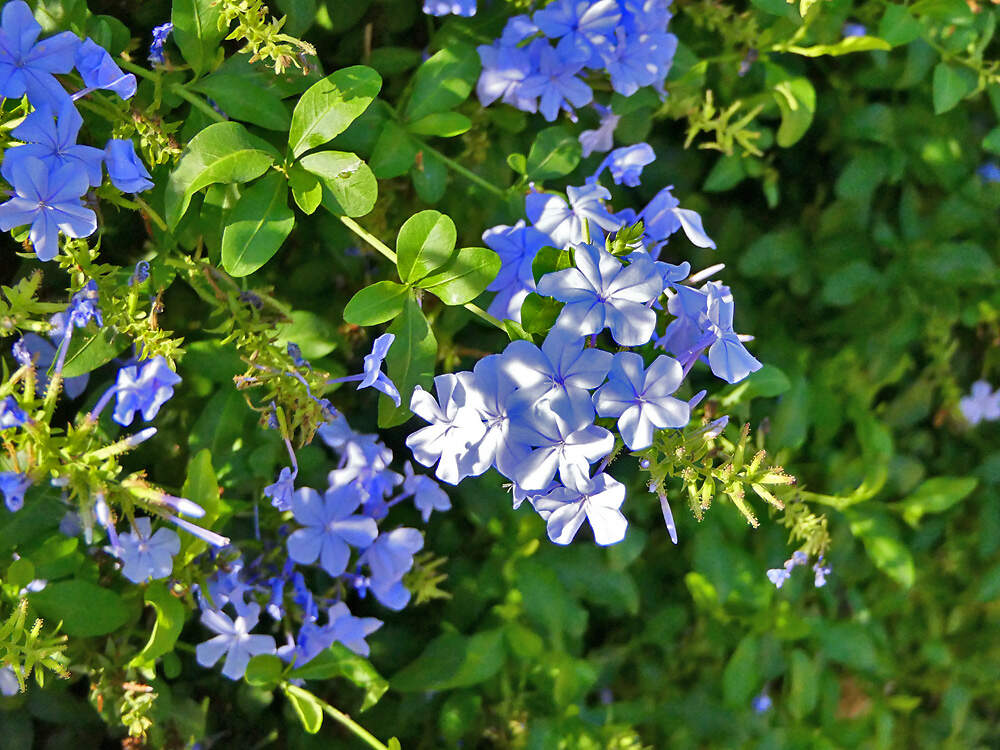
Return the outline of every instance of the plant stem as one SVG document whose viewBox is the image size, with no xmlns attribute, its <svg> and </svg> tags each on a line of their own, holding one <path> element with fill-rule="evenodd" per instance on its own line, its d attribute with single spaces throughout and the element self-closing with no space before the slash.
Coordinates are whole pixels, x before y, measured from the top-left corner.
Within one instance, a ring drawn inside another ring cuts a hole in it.
<svg viewBox="0 0 1000 750">
<path fill-rule="evenodd" d="M 398 261 L 395 252 L 351 218 L 346 216 L 341 216 L 340 219 L 343 224 L 377 250 L 394 264 Z"/>
<path fill-rule="evenodd" d="M 190 92 L 182 85 L 178 83 L 174 83 L 169 87 L 171 91 L 187 101 L 195 107 L 201 110 L 209 117 L 217 122 L 226 122 L 228 119 L 216 111 L 201 98 Z"/>
<path fill-rule="evenodd" d="M 370 233 L 354 220 L 344 215 L 339 218 L 343 224 L 377 250 L 388 259 L 395 264 L 397 260 L 396 253 L 375 236 Z M 506 329 L 498 319 L 489 314 L 473 303 L 467 303 L 462 306 L 484 321 L 506 333 Z"/>
<path fill-rule="evenodd" d="M 388 747 L 348 716 L 325 701 L 320 701 L 324 712 L 339 722 L 351 731 L 358 737 L 366 742 L 369 746 L 375 750 L 388 750 Z"/>
<path fill-rule="evenodd" d="M 507 191 L 489 182 L 479 175 L 432 147 L 422 140 L 414 138 L 423 150 L 441 161 L 449 168 L 485 190 L 489 191 L 501 199 L 506 200 L 507 195 Z"/>
</svg>

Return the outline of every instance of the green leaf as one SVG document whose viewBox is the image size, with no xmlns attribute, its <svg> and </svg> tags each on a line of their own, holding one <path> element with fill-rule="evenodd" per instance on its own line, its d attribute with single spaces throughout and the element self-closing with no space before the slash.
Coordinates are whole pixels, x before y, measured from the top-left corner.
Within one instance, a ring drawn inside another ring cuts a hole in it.
<svg viewBox="0 0 1000 750">
<path fill-rule="evenodd" d="M 153 607 L 156 617 L 153 630 L 148 641 L 140 653 L 133 658 L 129 665 L 133 667 L 151 664 L 158 658 L 172 651 L 184 625 L 186 610 L 182 602 L 169 592 L 165 583 L 157 581 L 149 584 L 144 593 L 145 603 Z"/>
<path fill-rule="evenodd" d="M 740 642 L 730 658 L 723 672 L 722 679 L 723 696 L 726 706 L 733 708 L 741 708 L 747 705 L 752 697 L 758 690 L 762 681 L 757 665 L 760 645 L 757 636 L 748 633 Z"/>
<path fill-rule="evenodd" d="M 923 28 L 921 24 L 909 11 L 904 5 L 888 4 L 879 25 L 878 36 L 882 38 L 893 47 L 905 45 L 915 40 L 921 35 Z"/>
<path fill-rule="evenodd" d="M 397 336 L 387 356 L 388 373 L 400 392 L 402 400 L 401 406 L 396 408 L 387 396 L 380 399 L 378 420 L 380 427 L 385 428 L 401 424 L 411 417 L 409 404 L 413 389 L 417 385 L 428 389 L 433 381 L 437 349 L 437 341 L 431 328 L 414 298 L 410 296 L 406 301 L 402 312 L 387 330 Z"/>
<path fill-rule="evenodd" d="M 807 131 L 813 119 L 816 107 L 816 92 L 809 80 L 803 77 L 796 77 L 775 84 L 773 93 L 781 114 L 781 123 L 776 138 L 778 145 L 786 149 L 797 142 Z"/>
<path fill-rule="evenodd" d="M 941 114 L 952 109 L 965 97 L 975 90 L 978 82 L 976 74 L 971 70 L 962 66 L 941 61 L 935 66 L 933 76 L 933 102 L 935 114 Z"/>
<path fill-rule="evenodd" d="M 440 112 L 427 115 L 416 121 L 407 124 L 407 130 L 413 134 L 443 137 L 453 137 L 466 132 L 471 128 L 471 120 L 466 116 L 456 112 Z"/>
<path fill-rule="evenodd" d="M 789 699 L 789 709 L 793 716 L 800 721 L 806 716 L 813 711 L 817 703 L 819 691 L 820 671 L 814 659 L 798 648 L 791 652 Z"/>
<path fill-rule="evenodd" d="M 269 261 L 282 245 L 294 226 L 294 213 L 287 205 L 288 189 L 282 176 L 275 173 L 267 176 L 255 183 L 242 194 L 230 216 L 222 236 L 222 264 L 226 271 L 237 277 L 250 275 Z"/>
<path fill-rule="evenodd" d="M 791 389 L 791 382 L 785 373 L 774 365 L 764 365 L 761 369 L 751 374 L 747 378 L 731 387 L 728 392 L 720 401 L 720 405 L 727 408 L 738 403 L 746 402 L 758 397 L 768 398 L 780 395 Z"/>
<path fill-rule="evenodd" d="M 388 119 L 384 124 L 372 149 L 371 158 L 371 166 L 374 173 L 379 179 L 390 179 L 407 173 L 415 164 L 418 151 L 417 145 L 403 127 L 394 121 Z"/>
<path fill-rule="evenodd" d="M 320 204 L 323 196 L 323 186 L 317 176 L 307 171 L 300 164 L 294 163 L 288 171 L 290 189 L 296 205 L 307 215 L 311 215 Z"/>
<path fill-rule="evenodd" d="M 891 50 L 891 45 L 883 39 L 871 36 L 850 36 L 842 39 L 836 43 L 803 47 L 793 45 L 783 48 L 784 51 L 806 57 L 837 56 L 859 52 L 878 50 Z"/>
<path fill-rule="evenodd" d="M 985 150 L 995 154 L 1000 154 L 1000 127 L 995 127 L 984 138 L 982 145 Z"/>
<path fill-rule="evenodd" d="M 236 122 L 222 122 L 213 124 L 201 131 L 188 143 L 175 169 L 171 174 L 166 185 L 165 204 L 165 217 L 169 227 L 175 228 L 186 211 L 195 192 L 214 183 L 243 183 L 260 176 L 273 164 L 277 155 L 270 144 L 250 134 L 243 125 Z"/>
<path fill-rule="evenodd" d="M 174 0 L 172 7 L 173 38 L 185 59 L 197 76 L 213 67 L 212 63 L 221 57 L 221 42 L 227 32 L 219 29 L 220 10 L 215 0 Z"/>
<path fill-rule="evenodd" d="M 581 145 L 577 137 L 565 127 L 556 126 L 546 128 L 539 132 L 529 151 L 526 162 L 526 175 L 529 179 L 539 181 L 565 176 L 572 172 L 580 162 L 582 151 Z"/>
<path fill-rule="evenodd" d="M 952 23 L 972 20 L 973 14 L 965 0 L 919 0 L 909 7 L 910 13 L 918 16 L 923 15 L 929 16 L 937 20 Z"/>
<path fill-rule="evenodd" d="M 304 357 L 310 359 L 324 357 L 335 349 L 337 345 L 338 334 L 334 325 L 328 320 L 310 311 L 304 310 L 294 310 L 290 313 L 291 321 L 276 326 L 276 343 L 283 347 L 292 342 L 298 345 Z"/>
<path fill-rule="evenodd" d="M 381 90 L 382 78 L 371 68 L 364 66 L 352 66 L 335 72 L 310 87 L 300 98 L 293 111 L 288 142 L 294 156 L 298 156 L 311 149 L 326 143 L 342 132 L 365 111 Z"/>
<path fill-rule="evenodd" d="M 802 259 L 806 257 L 806 242 L 800 230 L 794 226 L 769 232 L 754 240 L 741 256 L 738 266 L 741 273 L 750 277 L 770 277 L 779 278 L 790 277 L 796 274 L 800 267 Z"/>
<path fill-rule="evenodd" d="M 352 652 L 340 643 L 335 643 L 330 648 L 316 656 L 305 665 L 292 671 L 290 677 L 300 679 L 326 680 L 336 677 L 344 677 L 365 691 L 365 695 L 361 708 L 362 712 L 375 705 L 389 687 L 388 683 L 374 668 L 368 660 Z"/>
<path fill-rule="evenodd" d="M 506 160 L 508 165 L 511 169 L 519 174 L 525 174 L 527 170 L 527 164 L 525 154 L 517 153 L 512 153 L 507 156 Z"/>
<path fill-rule="evenodd" d="M 290 125 L 290 116 L 288 110 L 273 88 L 264 85 L 255 77 L 219 71 L 197 81 L 189 89 L 205 94 L 217 103 L 230 118 L 254 124 L 266 129 L 286 132 Z"/>
<path fill-rule="evenodd" d="M 318 698 L 310 692 L 294 685 L 284 684 L 283 689 L 296 714 L 299 718 L 306 732 L 310 734 L 316 734 L 322 726 L 323 712 L 322 704 Z"/>
<path fill-rule="evenodd" d="M 869 557 L 877 568 L 906 588 L 911 588 L 915 580 L 915 566 L 912 554 L 900 538 L 897 526 L 888 515 L 880 511 L 868 511 L 860 509 L 848 509 L 845 514 L 850 522 L 850 528 L 853 535 L 860 538 Z"/>
<path fill-rule="evenodd" d="M 573 266 L 573 259 L 571 254 L 568 250 L 551 247 L 543 247 L 537 253 L 532 263 L 532 273 L 535 280 L 538 281 L 545 275 L 552 272 L 569 268 Z"/>
<path fill-rule="evenodd" d="M 276 687 L 280 681 L 284 670 L 284 665 L 278 657 L 272 654 L 258 654 L 250 659 L 245 672 L 244 679 L 251 686 L 269 689 Z"/>
<path fill-rule="evenodd" d="M 548 332 L 554 324 L 563 306 L 559 301 L 533 293 L 529 293 L 522 304 L 521 313 L 521 325 L 526 332 L 543 334 Z"/>
<path fill-rule="evenodd" d="M 969 496 L 979 483 L 975 477 L 934 477 L 921 483 L 915 491 L 901 501 L 896 508 L 902 511 L 903 520 L 910 525 L 916 527 L 924 514 L 944 512 Z"/>
<path fill-rule="evenodd" d="M 323 151 L 304 156 L 299 162 L 303 168 L 320 179 L 322 191 L 322 205 L 333 214 L 354 217 L 363 216 L 371 210 L 375 203 L 377 195 L 377 182 L 371 170 L 365 162 L 353 153 L 334 151 Z"/>
<path fill-rule="evenodd" d="M 397 266 L 400 279 L 410 283 L 420 280 L 431 272 L 443 266 L 451 257 L 455 247 L 457 232 L 453 221 L 446 215 L 434 210 L 426 210 L 417 213 L 406 220 L 400 229 L 396 240 Z"/>
<path fill-rule="evenodd" d="M 62 373 L 64 378 L 74 377 L 88 373 L 108 363 L 128 347 L 130 343 L 128 337 L 120 335 L 115 327 L 108 325 L 88 336 L 77 334 L 71 341 Z"/>
<path fill-rule="evenodd" d="M 122 598 L 112 590 L 87 581 L 75 579 L 51 583 L 43 590 L 29 595 L 28 600 L 41 616 L 54 624 L 61 621 L 63 632 L 72 637 L 93 637 L 108 634 L 125 624 L 129 617 L 129 610 Z"/>
<path fill-rule="evenodd" d="M 503 629 L 493 629 L 467 637 L 458 633 L 446 633 L 434 639 L 417 659 L 398 672 L 390 681 L 395 690 L 406 692 L 450 689 L 478 684 L 494 676 L 503 665 L 505 653 Z"/>
<path fill-rule="evenodd" d="M 472 46 L 455 41 L 432 56 L 419 67 L 414 75 L 412 92 L 406 107 L 405 118 L 413 123 L 430 114 L 450 110 L 467 99 L 478 77 L 481 67 L 479 55 Z"/>
<path fill-rule="evenodd" d="M 436 271 L 418 282 L 418 286 L 434 294 L 447 305 L 462 305 L 478 297 L 497 276 L 501 266 L 500 257 L 491 249 L 479 247 L 460 248 L 447 263 Z"/>
<path fill-rule="evenodd" d="M 745 158 L 737 154 L 721 155 L 706 178 L 702 189 L 707 192 L 724 192 L 734 187 L 747 177 L 747 173 L 744 167 Z"/>
<path fill-rule="evenodd" d="M 28 558 L 20 558 L 13 561 L 8 568 L 4 582 L 19 589 L 23 588 L 36 578 L 34 564 Z"/>
<path fill-rule="evenodd" d="M 359 290 L 345 306 L 343 316 L 345 321 L 354 325 L 363 326 L 377 325 L 392 319 L 401 314 L 410 292 L 409 287 L 387 280 L 383 280 Z"/>
<path fill-rule="evenodd" d="M 209 449 L 202 449 L 189 460 L 185 480 L 181 490 L 181 495 L 202 507 L 205 511 L 205 516 L 198 520 L 198 525 L 208 529 L 219 518 L 221 509 L 220 491 L 212 461 L 212 455 Z M 181 534 L 181 552 L 176 558 L 175 567 L 184 567 L 195 557 L 207 549 L 208 543 L 188 534 Z M 221 420 L 215 419 L 216 424 Z"/>
<path fill-rule="evenodd" d="M 419 164 L 415 163 L 410 170 L 410 177 L 419 198 L 425 202 L 432 204 L 438 202 L 444 196 L 448 182 L 448 170 L 444 163 L 439 159 L 433 157 L 423 159 Z"/>
</svg>

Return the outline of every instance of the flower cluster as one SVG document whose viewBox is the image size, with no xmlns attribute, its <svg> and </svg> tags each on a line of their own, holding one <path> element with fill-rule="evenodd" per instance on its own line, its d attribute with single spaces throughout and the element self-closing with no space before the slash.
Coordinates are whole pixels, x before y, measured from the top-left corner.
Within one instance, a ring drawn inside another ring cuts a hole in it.
<svg viewBox="0 0 1000 750">
<path fill-rule="evenodd" d="M 477 0 L 424 0 L 422 9 L 424 14 L 436 16 L 454 15 L 470 17 L 475 16 L 477 9 Z"/>
<path fill-rule="evenodd" d="M 625 0 L 599 0 L 595 2 L 576 0 L 556 0 L 530 15 L 518 15 L 509 19 L 500 38 L 493 43 L 478 48 L 483 67 L 477 87 L 478 98 L 485 107 L 498 99 L 528 112 L 540 112 L 550 122 L 563 110 L 575 121 L 575 110 L 593 101 L 593 90 L 583 78 L 587 70 L 608 76 L 612 90 L 629 97 L 643 87 L 652 86 L 664 97 L 663 85 L 677 48 L 677 37 L 665 31 L 670 20 L 669 0 L 648 0 L 642 3 Z"/>
<path fill-rule="evenodd" d="M 330 420 L 317 431 L 324 442 L 340 456 L 337 465 L 328 473 L 328 487 L 321 492 L 306 486 L 294 488 L 297 465 L 292 447 L 288 446 L 294 469 L 282 468 L 277 482 L 264 491 L 290 522 L 279 529 L 283 542 L 266 542 L 266 553 L 249 563 L 225 550 L 211 553 L 219 566 L 199 596 L 203 624 L 217 635 L 197 647 L 197 661 L 208 668 L 225 656 L 222 673 L 233 680 L 241 678 L 252 655 L 275 654 L 300 667 L 337 642 L 365 657 L 370 651 L 365 639 L 383 624 L 378 618 L 353 616 L 343 596 L 352 589 L 361 599 L 370 591 L 381 605 L 397 611 L 409 604 L 412 593 L 403 580 L 414 566 L 414 555 L 423 548 L 423 535 L 415 528 L 379 529 L 390 508 L 411 497 L 426 522 L 432 511 L 450 509 L 448 497 L 432 478 L 415 474 L 407 463 L 404 476 L 389 469 L 394 454 L 375 435 L 355 432 L 342 414 L 331 409 Z M 250 633 L 258 627 L 262 610 L 285 631 L 285 645 L 279 646 L 272 635 Z"/>
<path fill-rule="evenodd" d="M 124 192 L 135 193 L 153 187 L 149 173 L 136 154 L 131 140 L 110 139 L 103 150 L 76 143 L 83 122 L 73 102 L 98 88 L 112 91 L 125 100 L 136 92 L 135 76 L 123 73 L 107 52 L 91 39 L 81 40 L 71 32 L 63 32 L 39 41 L 41 28 L 23 0 L 12 0 L 3 7 L 0 26 L 0 96 L 16 100 L 26 96 L 33 109 L 11 132 L 13 138 L 24 143 L 5 150 L 0 173 L 13 189 L 13 197 L 0 206 L 0 229 L 6 230 L 29 225 L 28 237 L 39 259 L 47 262 L 57 256 L 59 233 L 76 239 L 90 236 L 97 228 L 96 213 L 81 201 L 88 189 L 103 184 L 103 164 L 113 185 Z M 54 76 L 74 70 L 79 74 L 84 87 L 71 95 Z"/>
<path fill-rule="evenodd" d="M 1000 420 L 1000 389 L 994 390 L 986 380 L 979 380 L 972 385 L 970 394 L 960 399 L 959 406 L 964 417 L 971 426 L 975 426 L 984 421 L 993 421 Z"/>
<path fill-rule="evenodd" d="M 795 567 L 808 565 L 809 559 L 808 555 L 801 550 L 796 550 L 781 568 L 770 569 L 766 572 L 767 578 L 779 590 L 790 577 Z M 831 566 L 825 564 L 822 556 L 811 566 L 814 574 L 814 587 L 819 588 L 825 586 L 827 577 L 832 571 Z"/>
</svg>

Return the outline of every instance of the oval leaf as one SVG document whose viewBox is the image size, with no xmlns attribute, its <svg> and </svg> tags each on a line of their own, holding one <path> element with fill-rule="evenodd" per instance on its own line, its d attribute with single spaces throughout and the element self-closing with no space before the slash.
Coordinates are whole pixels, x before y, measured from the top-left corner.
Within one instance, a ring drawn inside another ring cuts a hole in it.
<svg viewBox="0 0 1000 750">
<path fill-rule="evenodd" d="M 287 204 L 287 187 L 284 179 L 279 174 L 272 174 L 257 182 L 244 193 L 234 208 L 223 234 L 222 243 L 222 263 L 227 272 L 237 277 L 249 275 L 260 268 L 275 254 L 290 232 L 294 224 L 294 214 Z"/>
<path fill-rule="evenodd" d="M 166 185 L 165 204 L 166 221 L 171 228 L 175 227 L 186 211 L 195 192 L 214 183 L 240 183 L 249 181 L 263 174 L 274 163 L 276 154 L 272 146 L 265 141 L 250 134 L 243 125 L 236 122 L 222 122 L 210 125 L 195 136 L 188 144 Z"/>
<path fill-rule="evenodd" d="M 419 135 L 426 135 L 444 137 L 452 137 L 467 132 L 471 127 L 471 120 L 466 116 L 456 112 L 443 112 L 430 114 L 408 125 L 407 129 L 412 133 Z"/>
<path fill-rule="evenodd" d="M 411 122 L 419 120 L 429 114 L 450 110 L 466 100 L 479 76 L 481 65 L 479 55 L 473 47 L 459 42 L 452 42 L 447 47 L 434 54 L 419 67 L 414 75 L 412 92 L 406 108 L 406 118 Z"/>
<path fill-rule="evenodd" d="M 397 266 L 401 280 L 412 283 L 447 263 L 454 251 L 457 233 L 454 223 L 448 216 L 434 210 L 424 210 L 410 217 L 402 226 L 397 237 Z"/>
<path fill-rule="evenodd" d="M 375 203 L 377 195 L 377 181 L 371 170 L 365 162 L 353 153 L 334 151 L 323 151 L 305 156 L 299 162 L 304 169 L 319 178 L 322 190 L 322 205 L 333 214 L 354 217 L 363 216 L 371 210 Z"/>
<path fill-rule="evenodd" d="M 345 321 L 354 325 L 363 326 L 369 326 L 383 323 L 396 317 L 403 310 L 409 291 L 407 287 L 391 281 L 384 280 L 364 288 L 355 294 L 345 307 L 343 315 Z"/>
<path fill-rule="evenodd" d="M 538 135 L 530 149 L 525 166 L 527 177 L 533 180 L 544 180 L 564 176 L 572 172 L 581 160 L 582 150 L 579 140 L 567 129 L 561 126 L 545 128 Z"/>
<path fill-rule="evenodd" d="M 335 72 L 310 87 L 299 100 L 293 112 L 288 143 L 295 157 L 325 143 L 344 131 L 352 122 L 364 112 L 381 90 L 382 79 L 377 72 L 367 66 L 352 66 Z"/>
<path fill-rule="evenodd" d="M 492 281 L 496 278 L 501 266 L 500 257 L 492 250 L 480 247 L 461 248 L 448 262 L 434 273 L 420 281 L 419 286 L 437 296 L 448 305 L 461 305 L 471 301 L 481 294 Z"/>
<path fill-rule="evenodd" d="M 307 733 L 314 734 L 318 732 L 322 724 L 323 714 L 322 705 L 317 697 L 308 691 L 293 685 L 284 685 L 284 691 Z"/>
<path fill-rule="evenodd" d="M 61 621 L 63 632 L 72 637 L 92 637 L 108 634 L 118 629 L 128 620 L 129 612 L 125 603 L 118 594 L 111 590 L 85 580 L 69 580 L 49 584 L 46 588 L 28 597 L 31 604 L 42 616 L 54 624 Z"/>
</svg>

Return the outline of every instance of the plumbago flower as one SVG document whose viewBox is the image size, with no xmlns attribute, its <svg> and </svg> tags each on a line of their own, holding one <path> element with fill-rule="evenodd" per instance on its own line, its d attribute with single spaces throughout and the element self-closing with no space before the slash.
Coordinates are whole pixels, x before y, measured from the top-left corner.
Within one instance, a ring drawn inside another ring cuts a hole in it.
<svg viewBox="0 0 1000 750">
<path fill-rule="evenodd" d="M 565 545 L 573 540 L 585 520 L 589 522 L 597 544 L 604 546 L 620 542 L 626 534 L 627 520 L 619 509 L 624 501 L 626 493 L 625 486 L 605 473 L 590 478 L 589 471 L 584 472 L 574 467 L 563 475 L 563 485 L 532 499 L 533 506 L 546 522 L 548 537 L 555 543 Z"/>
<path fill-rule="evenodd" d="M 295 519 L 304 526 L 293 532 L 286 541 L 289 557 L 296 562 L 307 564 L 315 562 L 318 558 L 323 569 L 331 576 L 338 576 L 346 570 L 351 546 L 363 548 L 372 543 L 378 534 L 376 522 L 371 518 L 353 513 L 361 505 L 362 497 L 355 486 L 349 485 L 328 490 L 323 497 L 312 488 L 304 487 L 295 492 L 291 502 L 291 509 Z"/>
<path fill-rule="evenodd" d="M 580 335 L 596 334 L 608 326 L 615 341 L 623 346 L 639 346 L 648 342 L 655 328 L 656 315 L 650 306 L 663 293 L 663 280 L 650 259 L 641 255 L 626 266 L 606 250 L 596 245 L 586 244 L 577 247 L 574 254 L 576 267 L 547 274 L 538 283 L 538 292 L 566 303 L 556 322 L 556 327 Z"/>
<path fill-rule="evenodd" d="M 568 186 L 566 192 L 569 202 L 558 195 L 542 193 L 530 193 L 526 198 L 525 206 L 527 215 L 537 229 L 551 238 L 555 246 L 564 248 L 581 243 L 605 241 L 603 232 L 617 231 L 624 225 L 623 221 L 610 213 L 601 202 L 611 198 L 606 188 L 595 183 L 578 187 Z"/>
<path fill-rule="evenodd" d="M 241 678 L 244 674 L 251 658 L 258 654 L 276 654 L 276 645 L 272 636 L 250 633 L 259 623 L 260 606 L 255 603 L 247 604 L 238 600 L 235 604 L 236 618 L 231 618 L 221 610 L 208 610 L 203 613 L 201 619 L 202 624 L 219 634 L 196 647 L 196 659 L 201 666 L 211 667 L 225 655 L 222 674 L 234 680 Z"/>
<path fill-rule="evenodd" d="M 434 378 L 437 401 L 418 385 L 411 398 L 410 409 L 430 425 L 407 436 L 406 444 L 413 452 L 414 458 L 424 466 L 432 466 L 437 463 L 436 477 L 450 484 L 456 484 L 469 473 L 463 468 L 461 459 L 468 455 L 471 446 L 478 443 L 486 433 L 486 427 L 476 409 L 466 403 L 465 389 L 454 374 L 445 374 Z"/>
<path fill-rule="evenodd" d="M 151 522 L 149 518 L 136 518 L 131 534 L 119 536 L 120 556 L 123 563 L 122 574 L 134 583 L 141 583 L 151 579 L 167 578 L 173 570 L 173 556 L 180 552 L 180 539 L 174 531 L 162 528 L 153 533 L 151 531 Z"/>
</svg>

